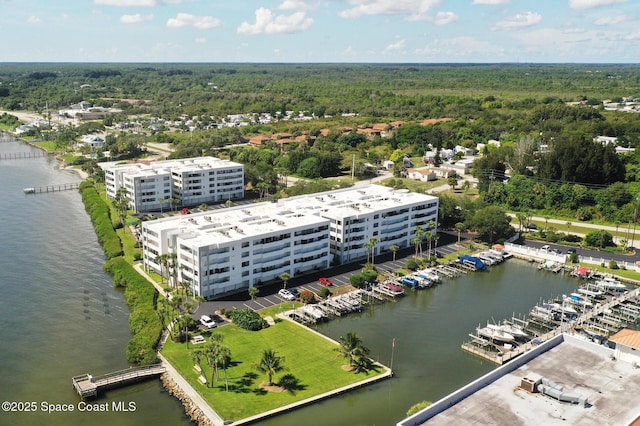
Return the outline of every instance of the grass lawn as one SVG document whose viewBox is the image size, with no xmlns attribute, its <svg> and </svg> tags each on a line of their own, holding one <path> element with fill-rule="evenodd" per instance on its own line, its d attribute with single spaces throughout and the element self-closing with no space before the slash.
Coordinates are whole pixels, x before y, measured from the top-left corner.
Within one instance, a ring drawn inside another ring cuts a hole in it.
<svg viewBox="0 0 640 426">
<path fill-rule="evenodd" d="M 223 326 L 212 331 L 224 335 L 223 345 L 231 349 L 231 366 L 227 369 L 229 392 L 225 391 L 224 373 L 220 370 L 220 380 L 216 380 L 212 389 L 199 382 L 190 353 L 194 350 L 194 345 L 190 343 L 188 351 L 185 344 L 173 342 L 169 339 L 161 352 L 180 373 L 208 402 L 223 419 L 235 421 L 315 396 L 383 373 L 383 369 L 366 373 L 356 373 L 344 370 L 342 366 L 347 362 L 334 349 L 337 345 L 299 325 L 286 321 L 278 321 L 274 326 L 256 332 L 244 330 L 233 324 Z M 264 349 L 273 349 L 277 355 L 285 358 L 284 365 L 287 370 L 276 374 L 272 380 L 276 383 L 285 374 L 293 375 L 297 380 L 298 386 L 294 391 L 267 392 L 260 389 L 260 385 L 267 382 L 267 376 L 253 367 L 260 361 Z M 202 361 L 203 372 L 210 381 L 212 369 Z M 200 333 L 208 340 L 210 331 Z"/>
</svg>

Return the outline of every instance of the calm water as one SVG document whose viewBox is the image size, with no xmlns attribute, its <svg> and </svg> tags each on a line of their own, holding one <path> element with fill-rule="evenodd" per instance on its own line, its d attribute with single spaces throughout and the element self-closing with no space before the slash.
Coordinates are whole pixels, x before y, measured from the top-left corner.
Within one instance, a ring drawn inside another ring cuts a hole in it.
<svg viewBox="0 0 640 426">
<path fill-rule="evenodd" d="M 189 424 L 179 402 L 166 394 L 157 380 L 109 392 L 95 403 L 135 402 L 136 412 L 81 413 L 77 411 L 78 398 L 72 388 L 71 377 L 82 373 L 101 374 L 127 367 L 125 352 L 128 339 L 128 311 L 121 293 L 113 289 L 112 280 L 101 270 L 104 259 L 78 193 L 74 191 L 28 195 L 23 194 L 24 187 L 79 181 L 75 173 L 59 170 L 56 160 L 42 158 L 25 160 L 0 160 L 2 232 L 0 236 L 0 282 L 3 292 L 0 302 L 0 394 L 2 401 L 36 402 L 38 411 L 29 413 L 0 413 L 0 424 L 109 425 L 172 425 Z M 263 425 L 391 425 L 403 418 L 410 406 L 423 400 L 434 401 L 492 369 L 496 365 L 464 353 L 460 347 L 477 325 L 493 318 L 498 320 L 525 312 L 540 299 L 568 292 L 577 286 L 575 279 L 543 273 L 524 263 L 512 260 L 485 273 L 468 274 L 428 290 L 411 293 L 398 302 L 380 305 L 358 316 L 349 316 L 321 326 L 318 330 L 335 339 L 349 331 L 358 332 L 375 358 L 389 366 L 392 355 L 392 340 L 396 341 L 393 356 L 394 379 L 264 421 Z M 42 403 L 73 405 L 74 413 L 42 413 Z M 23 152 L 34 149 L 17 142 L 2 142 L 0 152 Z"/>
<path fill-rule="evenodd" d="M 58 162 L 50 158 L 20 160 L 0 160 L 0 180 L 1 184 L 0 215 L 2 222 L 0 237 L 0 283 L 2 290 L 0 301 L 0 395 L 2 401 L 36 402 L 37 412 L 15 413 L 0 412 L 0 424 L 34 425 L 39 424 L 66 425 L 189 424 L 179 403 L 164 392 L 158 380 L 109 392 L 95 403 L 132 402 L 137 406 L 135 412 L 79 413 L 77 405 L 79 400 L 71 384 L 71 376 L 86 373 L 97 375 L 128 367 L 126 360 L 126 345 L 129 338 L 128 311 L 121 293 L 113 289 L 112 279 L 101 270 L 104 258 L 77 191 L 24 195 L 23 188 L 50 184 L 75 182 L 80 180 L 74 173 L 58 169 Z M 46 414 L 42 412 L 42 404 L 73 404 L 75 412 Z M 35 149 L 18 142 L 0 142 L 0 152 L 27 152 Z"/>
</svg>

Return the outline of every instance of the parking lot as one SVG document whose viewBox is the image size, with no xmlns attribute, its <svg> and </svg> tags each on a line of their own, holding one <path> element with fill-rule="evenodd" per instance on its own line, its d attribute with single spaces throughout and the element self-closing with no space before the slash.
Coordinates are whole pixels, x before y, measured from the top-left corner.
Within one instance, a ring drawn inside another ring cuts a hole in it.
<svg viewBox="0 0 640 426">
<path fill-rule="evenodd" d="M 260 293 L 253 302 L 246 291 L 219 299 L 202 303 L 194 314 L 196 319 L 203 315 L 212 315 L 221 309 L 249 308 L 256 310 L 270 307 L 287 302 L 285 298 L 279 295 L 278 291 L 284 287 L 281 282 L 260 287 Z M 319 278 L 327 278 L 334 284 L 329 289 L 348 285 L 352 274 L 361 272 L 366 260 L 361 261 L 333 268 L 301 277 L 292 278 L 288 283 L 287 288 L 295 288 L 299 291 L 308 290 L 317 293 L 323 285 L 319 282 Z M 391 253 L 382 254 L 375 257 L 375 265 L 380 273 L 390 273 L 405 266 L 406 261 L 415 254 L 415 247 L 409 247 L 397 252 L 394 261 Z M 436 250 L 442 256 L 459 250 L 456 244 L 457 240 L 457 235 L 442 232 Z M 423 245 L 424 254 L 429 249 L 426 241 Z"/>
</svg>

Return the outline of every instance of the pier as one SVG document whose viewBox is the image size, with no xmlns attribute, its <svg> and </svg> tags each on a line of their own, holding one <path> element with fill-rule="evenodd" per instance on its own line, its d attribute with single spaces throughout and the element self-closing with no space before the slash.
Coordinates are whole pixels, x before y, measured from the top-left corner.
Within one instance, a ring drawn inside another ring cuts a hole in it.
<svg viewBox="0 0 640 426">
<path fill-rule="evenodd" d="M 39 150 L 37 151 L 24 152 L 4 153 L 0 153 L 0 160 L 8 160 L 25 159 L 40 158 L 49 156 L 54 154 L 49 152 Z"/>
<path fill-rule="evenodd" d="M 472 340 L 461 345 L 463 350 L 486 359 L 500 365 L 534 348 L 559 334 L 572 331 L 577 332 L 584 331 L 593 336 L 597 336 L 604 340 L 628 324 L 635 324 L 640 316 L 640 309 L 636 309 L 640 292 L 640 287 L 625 293 L 615 295 L 608 300 L 597 304 L 592 308 L 579 313 L 575 319 L 569 320 L 538 317 L 534 315 L 526 321 L 518 320 L 519 325 L 527 325 L 525 330 L 531 333 L 531 340 L 521 343 L 515 342 L 511 344 L 501 344 L 490 342 L 485 339 L 479 340 L 479 336 L 471 335 Z M 540 331 L 534 333 L 532 326 Z M 530 314 L 536 313 L 535 307 Z"/>
<path fill-rule="evenodd" d="M 55 192 L 78 189 L 80 184 L 79 181 L 75 183 L 71 183 L 51 185 L 35 187 L 24 188 L 24 192 L 27 194 L 31 194 L 44 193 Z"/>
<path fill-rule="evenodd" d="M 150 366 L 135 367 L 95 377 L 89 374 L 85 374 L 73 377 L 72 382 L 75 389 L 81 398 L 97 397 L 98 393 L 107 388 L 117 387 L 143 380 L 163 374 L 166 370 L 162 364 L 148 365 Z"/>
</svg>

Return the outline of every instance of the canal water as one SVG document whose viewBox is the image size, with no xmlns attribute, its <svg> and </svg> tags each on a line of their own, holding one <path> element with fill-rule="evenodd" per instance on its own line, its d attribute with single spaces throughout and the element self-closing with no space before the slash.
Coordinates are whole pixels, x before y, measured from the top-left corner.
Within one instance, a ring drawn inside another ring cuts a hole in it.
<svg viewBox="0 0 640 426">
<path fill-rule="evenodd" d="M 2 231 L 0 249 L 0 283 L 3 295 L 0 299 L 0 400 L 16 403 L 11 408 L 24 412 L 0 412 L 0 425 L 50 424 L 55 425 L 139 425 L 146 424 L 169 425 L 190 424 L 179 402 L 164 391 L 158 379 L 109 392 L 96 401 L 98 410 L 108 408 L 108 412 L 80 412 L 79 400 L 71 385 L 71 376 L 86 373 L 97 375 L 128 367 L 125 354 L 129 334 L 128 311 L 121 293 L 114 289 L 110 277 L 101 270 L 104 258 L 77 191 L 26 195 L 22 188 L 80 181 L 73 172 L 59 170 L 57 161 L 50 158 L 0 161 Z M 434 401 L 494 368 L 494 364 L 463 352 L 459 347 L 480 324 L 525 313 L 541 299 L 569 292 L 578 285 L 574 279 L 541 271 L 521 261 L 510 260 L 488 272 L 464 275 L 431 289 L 409 293 L 397 302 L 378 305 L 361 314 L 338 319 L 318 327 L 319 331 L 335 339 L 348 332 L 356 332 L 370 349 L 372 357 L 388 365 L 393 364 L 395 378 L 259 423 L 265 425 L 391 425 L 401 419 L 412 405 L 423 400 Z M 35 149 L 18 142 L 1 142 L 0 153 L 28 151 Z M 53 409 L 73 408 L 74 412 L 42 412 L 51 404 Z M 113 411 L 126 406 L 129 411 Z"/>
</svg>

